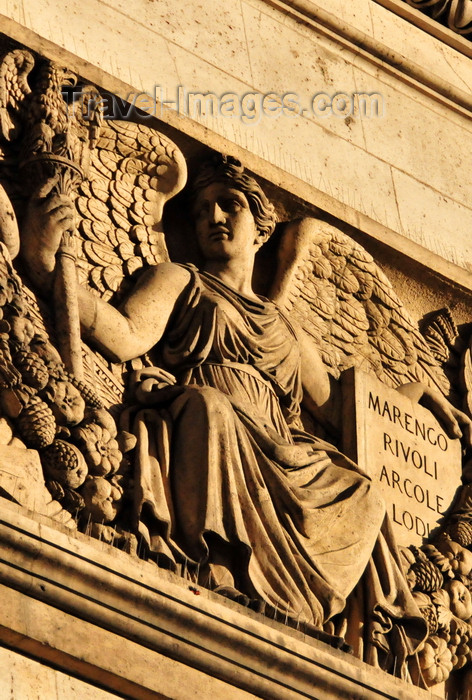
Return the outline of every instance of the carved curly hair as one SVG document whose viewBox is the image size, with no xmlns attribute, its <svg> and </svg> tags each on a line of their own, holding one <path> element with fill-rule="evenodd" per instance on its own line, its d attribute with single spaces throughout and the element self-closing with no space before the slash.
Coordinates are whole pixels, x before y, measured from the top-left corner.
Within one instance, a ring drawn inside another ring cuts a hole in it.
<svg viewBox="0 0 472 700">
<path fill-rule="evenodd" d="M 193 203 L 201 190 L 216 182 L 230 185 L 243 193 L 246 197 L 257 227 L 261 234 L 269 236 L 273 233 L 278 219 L 273 205 L 268 199 L 255 179 L 246 174 L 240 161 L 231 156 L 216 154 L 202 165 L 191 186 L 191 199 Z"/>
</svg>

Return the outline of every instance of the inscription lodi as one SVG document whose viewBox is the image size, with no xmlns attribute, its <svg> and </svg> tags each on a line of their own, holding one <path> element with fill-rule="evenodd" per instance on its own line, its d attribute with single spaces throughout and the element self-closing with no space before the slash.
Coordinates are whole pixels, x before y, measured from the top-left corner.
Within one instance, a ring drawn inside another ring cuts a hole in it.
<svg viewBox="0 0 472 700">
<path fill-rule="evenodd" d="M 420 544 L 438 524 L 451 504 L 456 490 L 460 483 L 461 467 L 460 441 L 449 439 L 434 416 L 423 407 L 412 403 L 409 399 L 379 382 L 376 378 L 356 370 L 351 372 L 351 379 L 345 383 L 345 421 L 351 409 L 351 424 L 345 431 L 345 450 L 378 483 L 394 526 L 399 544 Z M 356 416 L 354 426 L 352 416 Z"/>
</svg>

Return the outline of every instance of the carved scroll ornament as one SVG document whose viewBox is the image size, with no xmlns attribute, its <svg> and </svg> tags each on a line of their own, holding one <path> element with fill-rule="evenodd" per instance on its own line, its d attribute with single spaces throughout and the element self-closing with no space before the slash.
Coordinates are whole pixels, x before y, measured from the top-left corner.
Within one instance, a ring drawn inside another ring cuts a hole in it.
<svg viewBox="0 0 472 700">
<path fill-rule="evenodd" d="M 456 33 L 461 34 L 469 38 L 472 34 L 472 0 L 404 0 L 409 5 L 426 13 L 434 19 L 443 24 Z"/>
</svg>

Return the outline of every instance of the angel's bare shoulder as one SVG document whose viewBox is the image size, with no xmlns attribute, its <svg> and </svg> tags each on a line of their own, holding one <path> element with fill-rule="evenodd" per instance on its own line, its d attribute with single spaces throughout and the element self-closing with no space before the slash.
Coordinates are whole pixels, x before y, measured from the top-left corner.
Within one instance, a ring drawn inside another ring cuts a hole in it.
<svg viewBox="0 0 472 700">
<path fill-rule="evenodd" d="M 168 297 L 178 298 L 191 281 L 191 274 L 189 270 L 183 266 L 170 262 L 163 262 L 151 267 L 142 274 L 137 283 L 132 297 L 138 295 L 141 297 L 148 294 L 159 293 L 160 297 L 163 293 Z"/>
</svg>

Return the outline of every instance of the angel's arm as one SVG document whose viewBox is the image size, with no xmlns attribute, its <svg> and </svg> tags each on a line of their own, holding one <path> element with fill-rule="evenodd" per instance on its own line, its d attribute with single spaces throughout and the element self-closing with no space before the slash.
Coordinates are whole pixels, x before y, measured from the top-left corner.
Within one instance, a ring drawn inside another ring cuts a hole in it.
<svg viewBox="0 0 472 700">
<path fill-rule="evenodd" d="M 297 334 L 301 357 L 301 373 L 303 392 L 302 405 L 314 418 L 331 432 L 335 433 L 339 430 L 341 422 L 341 398 L 340 385 L 327 371 L 315 344 L 304 331 L 298 329 Z"/>
<path fill-rule="evenodd" d="M 82 328 L 86 336 L 91 339 L 108 358 L 116 362 L 121 362 L 138 357 L 151 349 L 162 337 L 170 317 L 179 302 L 182 293 L 190 281 L 190 272 L 173 263 L 163 263 L 149 269 L 141 277 L 135 288 L 124 304 L 118 309 L 92 295 L 87 289 L 79 286 L 79 309 Z"/>
<path fill-rule="evenodd" d="M 79 313 L 82 329 L 97 345 L 110 360 L 121 362 L 135 358 L 151 349 L 160 339 L 183 290 L 190 280 L 190 273 L 180 266 L 170 263 L 165 263 L 149 269 L 144 275 L 120 310 L 99 299 L 88 290 L 78 286 Z M 51 293 L 57 254 L 64 231 L 74 230 L 74 213 L 72 204 L 68 196 L 51 194 L 56 182 L 52 178 L 32 197 L 21 234 L 22 255 L 28 267 L 29 276 L 39 291 L 46 295 Z"/>
</svg>

